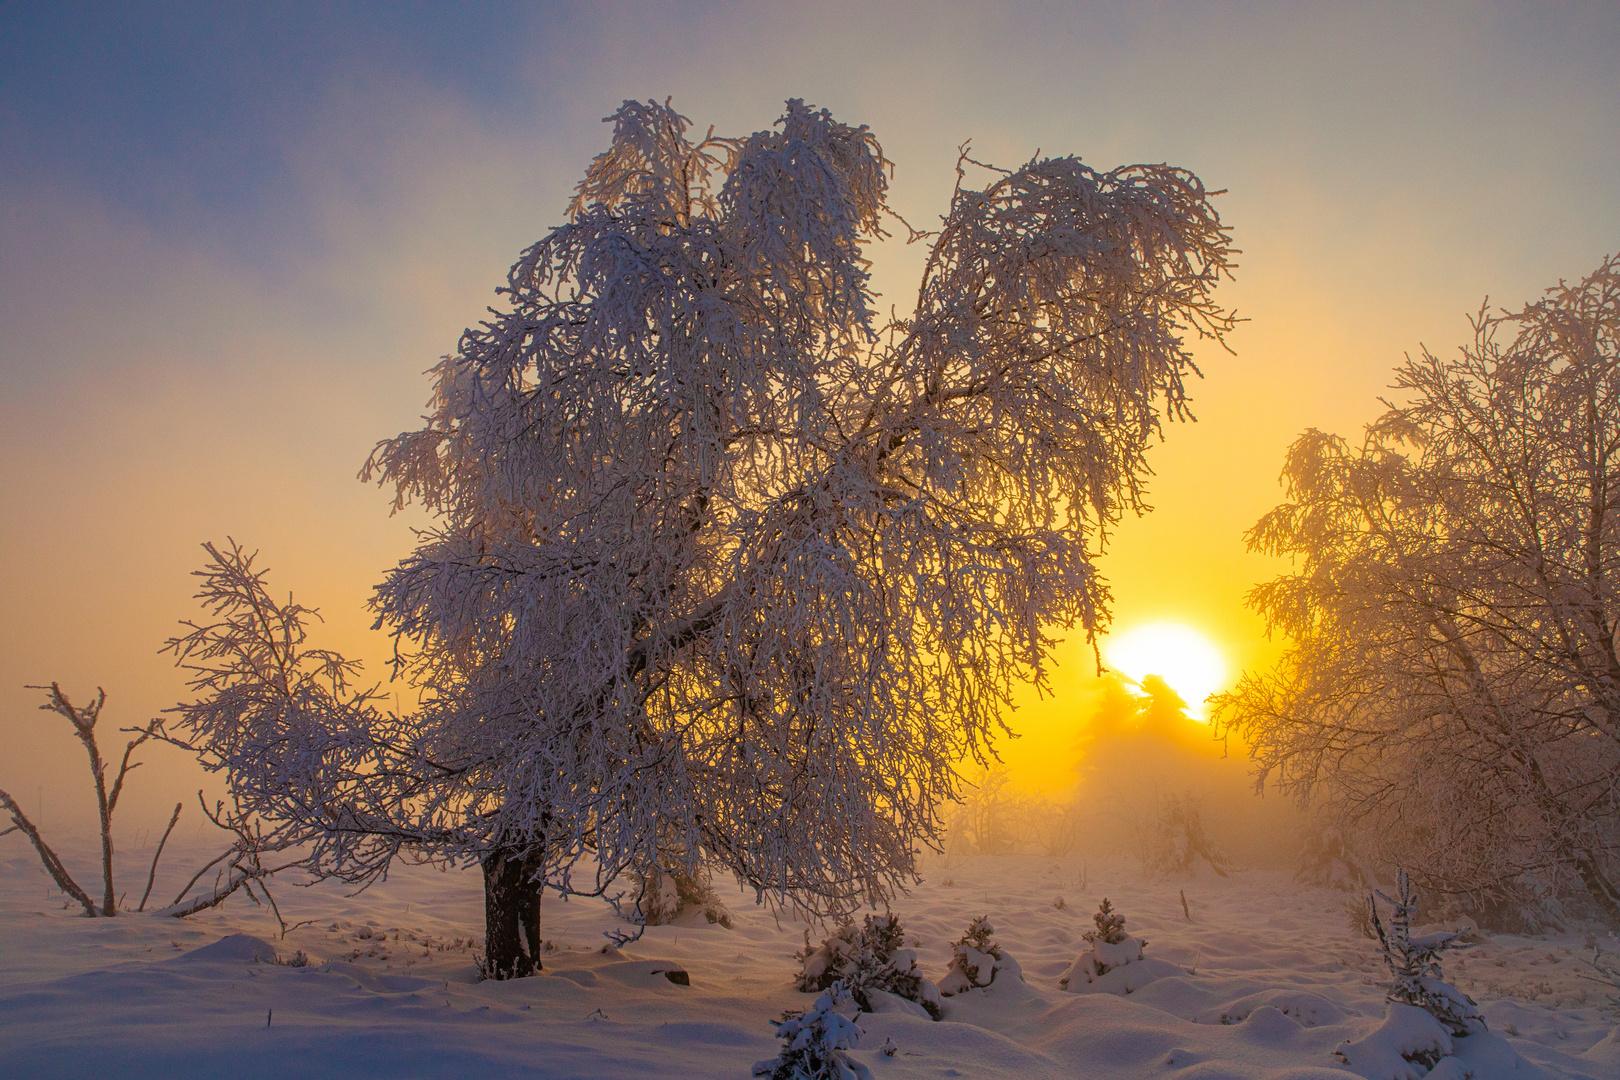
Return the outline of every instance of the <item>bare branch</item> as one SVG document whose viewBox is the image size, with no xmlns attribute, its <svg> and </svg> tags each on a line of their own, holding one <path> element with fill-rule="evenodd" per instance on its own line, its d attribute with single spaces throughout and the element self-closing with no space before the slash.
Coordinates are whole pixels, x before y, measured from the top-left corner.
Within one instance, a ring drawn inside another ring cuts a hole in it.
<svg viewBox="0 0 1620 1080">
<path fill-rule="evenodd" d="M 155 872 L 164 847 L 180 815 L 182 808 L 182 803 L 177 802 L 175 809 L 155 851 L 149 872 L 148 883 L 142 895 L 137 911 L 143 911 L 155 881 Z"/>
<path fill-rule="evenodd" d="M 82 905 L 88 917 L 97 915 L 94 904 L 89 897 L 74 881 L 54 851 L 49 847 L 12 797 L 0 789 L 0 803 L 11 815 L 15 828 L 25 833 L 35 848 L 45 868 L 60 889 Z"/>
</svg>

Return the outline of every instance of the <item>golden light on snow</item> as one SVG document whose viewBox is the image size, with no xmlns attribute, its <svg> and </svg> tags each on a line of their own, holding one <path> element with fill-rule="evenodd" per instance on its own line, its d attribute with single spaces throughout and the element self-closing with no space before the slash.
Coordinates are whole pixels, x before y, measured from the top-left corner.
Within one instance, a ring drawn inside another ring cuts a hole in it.
<svg viewBox="0 0 1620 1080">
<path fill-rule="evenodd" d="M 1227 677 L 1226 661 L 1219 649 L 1205 636 L 1187 625 L 1174 622 L 1158 622 L 1140 626 L 1106 640 L 1102 649 L 1106 663 L 1139 683 L 1147 675 L 1158 675 L 1176 691 L 1188 705 L 1190 714 L 1201 720 L 1205 718 L 1204 699 L 1221 688 Z"/>
</svg>

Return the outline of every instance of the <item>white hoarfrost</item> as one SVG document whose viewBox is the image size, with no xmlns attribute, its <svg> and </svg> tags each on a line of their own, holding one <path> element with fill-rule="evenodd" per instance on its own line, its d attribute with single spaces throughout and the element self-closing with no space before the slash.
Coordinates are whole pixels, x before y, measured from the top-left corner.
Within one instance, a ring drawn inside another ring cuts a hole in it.
<svg viewBox="0 0 1620 1080">
<path fill-rule="evenodd" d="M 827 914 L 886 899 L 915 877 L 916 851 L 941 840 L 939 810 L 959 789 L 959 761 L 984 757 L 1017 684 L 1044 678 L 1055 626 L 1093 635 L 1107 623 L 1108 592 L 1092 561 L 1120 516 L 1141 510 L 1146 449 L 1186 410 L 1191 337 L 1221 338 L 1233 320 L 1210 296 L 1230 268 L 1231 242 L 1197 176 L 1162 164 L 1097 171 L 1073 157 L 1038 158 L 1008 171 L 961 159 L 960 179 L 938 230 L 912 236 L 927 246 L 915 309 L 885 322 L 868 279 L 867 245 L 897 223 L 885 201 L 891 167 L 872 133 L 794 99 L 774 128 L 736 138 L 697 134 L 669 104 L 628 102 L 612 116 L 612 145 L 590 164 L 564 222 L 521 254 L 494 309 L 436 366 L 425 425 L 379 444 L 363 473 L 434 515 L 416 550 L 383 577 L 372 602 L 424 704 L 402 716 L 350 685 L 354 665 L 306 645 L 297 605 L 276 605 L 245 552 L 214 550 L 202 597 L 216 617 L 172 643 L 200 693 L 172 727 L 226 777 L 242 813 L 263 819 L 267 842 L 305 843 L 312 872 L 373 881 L 400 856 L 485 861 L 493 912 L 505 902 L 538 937 L 536 880 L 572 893 L 603 891 L 623 871 L 707 867 L 734 874 L 764 897 Z"/>
</svg>

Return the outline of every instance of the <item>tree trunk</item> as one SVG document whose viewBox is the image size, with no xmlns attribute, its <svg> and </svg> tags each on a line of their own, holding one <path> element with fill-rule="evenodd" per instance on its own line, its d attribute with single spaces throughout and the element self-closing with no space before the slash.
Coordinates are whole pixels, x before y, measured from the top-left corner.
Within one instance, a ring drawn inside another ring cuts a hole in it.
<svg viewBox="0 0 1620 1080">
<path fill-rule="evenodd" d="M 483 858 L 486 905 L 486 933 L 483 971 L 486 978 L 503 979 L 525 977 L 541 970 L 541 883 L 531 880 L 538 862 L 517 851 L 499 850 Z"/>
<path fill-rule="evenodd" d="M 1591 853 L 1587 852 L 1575 857 L 1574 864 L 1577 872 L 1594 900 L 1614 924 L 1620 924 L 1620 892 L 1601 870 L 1596 859 Z"/>
</svg>

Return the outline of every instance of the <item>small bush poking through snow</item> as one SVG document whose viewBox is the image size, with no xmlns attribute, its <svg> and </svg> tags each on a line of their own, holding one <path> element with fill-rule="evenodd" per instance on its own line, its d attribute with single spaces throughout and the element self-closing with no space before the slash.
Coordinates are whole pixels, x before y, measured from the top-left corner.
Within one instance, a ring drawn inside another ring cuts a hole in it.
<svg viewBox="0 0 1620 1080">
<path fill-rule="evenodd" d="M 1361 937 L 1376 941 L 1377 935 L 1371 916 L 1371 906 L 1365 901 L 1347 901 L 1344 906 L 1347 926 L 1356 934 Z"/>
<path fill-rule="evenodd" d="M 917 972 L 915 951 L 905 947 L 905 934 L 897 916 L 888 914 L 867 916 L 859 928 L 847 917 L 835 932 L 818 946 L 810 946 L 807 931 L 805 948 L 795 955 L 803 965 L 796 984 L 804 992 L 823 991 L 839 981 L 863 1011 L 872 1011 L 871 991 L 880 990 L 917 1003 L 936 1021 L 941 1015 L 941 995 L 936 985 Z"/>
<path fill-rule="evenodd" d="M 1143 960 L 1146 941 L 1125 933 L 1125 917 L 1114 910 L 1110 901 L 1105 897 L 1094 915 L 1095 929 L 1087 932 L 1082 937 L 1091 944 L 1091 952 L 1081 955 L 1060 979 L 1060 987 L 1066 990 L 1074 988 L 1071 984 L 1093 984 L 1112 971 Z M 1127 986 L 1121 988 L 1129 993 L 1131 988 Z"/>
<path fill-rule="evenodd" d="M 1444 980 L 1441 965 L 1442 953 L 1457 946 L 1458 933 L 1440 932 L 1413 938 L 1409 932 L 1417 914 L 1417 896 L 1405 871 L 1397 873 L 1397 898 L 1393 899 L 1379 892 L 1368 895 L 1369 916 L 1382 947 L 1384 959 L 1392 978 L 1385 1000 L 1422 1008 L 1448 1029 L 1454 1037 L 1463 1037 L 1474 1031 L 1483 1030 L 1485 1025 L 1473 999 Z M 1379 915 L 1375 898 L 1381 898 L 1392 906 L 1388 931 Z"/>
<path fill-rule="evenodd" d="M 1019 974 L 1018 966 L 993 939 L 994 928 L 984 915 L 972 921 L 963 937 L 952 944 L 953 954 L 950 968 L 938 985 L 942 996 L 952 996 L 970 989 L 990 986 L 1000 972 L 1009 971 Z"/>
<path fill-rule="evenodd" d="M 1086 932 L 1082 935 L 1085 940 L 1094 944 L 1100 941 L 1111 945 L 1122 944 L 1128 940 L 1128 936 L 1124 930 L 1126 919 L 1114 910 L 1110 901 L 1105 897 L 1101 902 L 1098 910 L 1093 917 L 1096 929 Z M 1144 940 L 1140 945 L 1145 946 Z"/>
<path fill-rule="evenodd" d="M 783 1045 L 777 1058 L 757 1063 L 752 1070 L 754 1076 L 778 1080 L 870 1080 L 871 1074 L 867 1066 L 850 1058 L 845 1052 L 856 1047 L 862 1031 L 853 1020 L 836 1012 L 837 1006 L 849 997 L 842 982 L 835 979 L 807 1012 L 772 1022 Z"/>
<path fill-rule="evenodd" d="M 1206 861 L 1219 876 L 1227 876 L 1232 868 L 1231 861 L 1208 834 L 1203 824 L 1200 803 L 1193 795 L 1169 796 L 1163 801 L 1158 820 L 1142 835 L 1144 869 L 1157 874 L 1191 872 L 1200 858 Z"/>
<path fill-rule="evenodd" d="M 706 871 L 688 874 L 681 870 L 654 871 L 645 875 L 632 871 L 629 876 L 635 888 L 636 911 L 645 925 L 665 925 L 673 922 L 681 915 L 689 911 L 701 911 L 708 923 L 730 928 L 732 924 L 731 914 L 717 894 Z"/>
<path fill-rule="evenodd" d="M 1342 827 L 1334 821 L 1318 818 L 1300 832 L 1301 847 L 1298 865 L 1294 878 L 1295 882 L 1354 892 L 1375 884 L 1372 876 L 1356 854 Z"/>
</svg>

